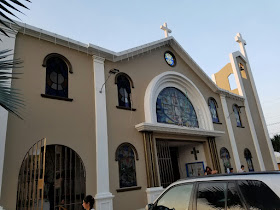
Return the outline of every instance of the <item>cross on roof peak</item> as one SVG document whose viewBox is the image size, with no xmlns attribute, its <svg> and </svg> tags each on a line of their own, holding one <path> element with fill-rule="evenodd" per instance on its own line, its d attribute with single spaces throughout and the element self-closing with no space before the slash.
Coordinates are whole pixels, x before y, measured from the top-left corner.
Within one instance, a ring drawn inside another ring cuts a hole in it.
<svg viewBox="0 0 280 210">
<path fill-rule="evenodd" d="M 245 48 L 246 42 L 242 37 L 243 36 L 239 33 L 237 33 L 237 35 L 235 37 L 235 41 L 239 43 L 241 52 L 244 56 L 245 57 L 247 57 Z"/>
<path fill-rule="evenodd" d="M 160 29 L 164 30 L 165 36 L 166 37 L 168 37 L 168 33 L 172 33 L 172 31 L 167 27 L 167 23 L 165 22 L 164 24 L 160 26 Z"/>
</svg>

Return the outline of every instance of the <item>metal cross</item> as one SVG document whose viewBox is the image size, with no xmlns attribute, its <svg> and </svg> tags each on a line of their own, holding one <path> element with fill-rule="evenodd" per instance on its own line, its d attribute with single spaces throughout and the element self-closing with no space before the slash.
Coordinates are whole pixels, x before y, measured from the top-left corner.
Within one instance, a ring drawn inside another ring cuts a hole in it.
<svg viewBox="0 0 280 210">
<path fill-rule="evenodd" d="M 191 154 L 194 154 L 195 160 L 197 160 L 197 155 L 199 152 L 199 150 L 196 150 L 194 146 L 193 148 L 193 151 L 191 151 Z"/>
<path fill-rule="evenodd" d="M 247 58 L 246 52 L 245 48 L 246 42 L 242 37 L 240 33 L 236 33 L 238 34 L 235 36 L 235 41 L 239 43 L 241 52 L 244 56 L 245 57 Z"/>
<path fill-rule="evenodd" d="M 164 23 L 164 24 L 160 26 L 160 29 L 164 30 L 165 36 L 166 37 L 168 37 L 168 33 L 172 33 L 172 32 L 169 28 L 168 30 L 167 23 Z"/>
</svg>

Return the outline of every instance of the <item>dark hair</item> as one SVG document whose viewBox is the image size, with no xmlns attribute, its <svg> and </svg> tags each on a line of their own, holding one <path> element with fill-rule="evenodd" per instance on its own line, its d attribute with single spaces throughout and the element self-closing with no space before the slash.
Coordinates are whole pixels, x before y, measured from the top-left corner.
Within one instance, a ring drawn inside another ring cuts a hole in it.
<svg viewBox="0 0 280 210">
<path fill-rule="evenodd" d="M 85 203 L 90 203 L 90 208 L 92 209 L 95 202 L 95 199 L 90 195 L 88 195 L 83 199 Z"/>
<path fill-rule="evenodd" d="M 245 165 L 241 165 L 241 168 L 245 167 L 243 166 Z"/>
<path fill-rule="evenodd" d="M 206 166 L 206 172 L 208 168 L 211 172 L 213 170 L 208 166 Z"/>
</svg>

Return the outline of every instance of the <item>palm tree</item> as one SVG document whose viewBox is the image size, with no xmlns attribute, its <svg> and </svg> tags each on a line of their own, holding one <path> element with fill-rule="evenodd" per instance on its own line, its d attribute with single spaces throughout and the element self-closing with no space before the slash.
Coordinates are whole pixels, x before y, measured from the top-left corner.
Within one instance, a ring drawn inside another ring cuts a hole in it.
<svg viewBox="0 0 280 210">
<path fill-rule="evenodd" d="M 21 119 L 20 110 L 24 105 L 23 99 L 20 94 L 18 89 L 15 89 L 11 87 L 10 83 L 12 79 L 17 79 L 17 74 L 21 74 L 16 72 L 16 71 L 20 66 L 23 62 L 19 59 L 8 59 L 12 55 L 10 48 L 5 50 L 0 50 L 0 105 L 9 112 L 14 114 Z M 0 33 L 4 34 L 5 36 L 9 37 L 4 28 L 9 28 L 7 29 L 13 30 L 8 22 L 16 24 L 17 23 L 8 16 L 12 16 L 19 19 L 14 13 L 15 12 L 23 13 L 17 8 L 23 8 L 28 9 L 26 6 L 17 0 L 0 0 Z M 30 2 L 29 0 L 21 0 L 23 1 Z M 11 68 L 13 70 L 11 73 Z"/>
</svg>

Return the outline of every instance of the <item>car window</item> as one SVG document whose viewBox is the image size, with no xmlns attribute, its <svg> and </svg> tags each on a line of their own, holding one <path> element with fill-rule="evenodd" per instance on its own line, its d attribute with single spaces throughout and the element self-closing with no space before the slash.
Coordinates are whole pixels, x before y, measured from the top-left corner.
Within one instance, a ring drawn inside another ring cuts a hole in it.
<svg viewBox="0 0 280 210">
<path fill-rule="evenodd" d="M 238 194 L 237 187 L 236 189 L 235 183 L 228 183 L 227 196 L 227 209 L 230 210 L 241 210 L 245 209 Z"/>
<path fill-rule="evenodd" d="M 250 210 L 251 209 L 255 210 L 262 209 L 280 209 L 280 200 L 279 198 L 267 185 L 260 181 L 254 180 L 241 180 L 243 181 L 238 181 L 238 185 L 247 204 Z M 276 183 L 274 184 L 278 184 L 280 183 Z"/>
<path fill-rule="evenodd" d="M 155 208 L 153 209 L 158 210 L 182 210 L 186 210 L 188 209 L 191 196 L 192 188 L 193 188 L 193 184 L 187 184 L 183 185 L 178 185 L 172 188 L 163 195 L 157 202 L 157 204 Z"/>
<path fill-rule="evenodd" d="M 197 200 L 197 209 L 205 209 L 209 210 L 216 209 L 225 209 L 226 185 L 226 183 L 218 183 L 212 182 L 214 183 L 201 183 L 198 185 Z"/>
</svg>

